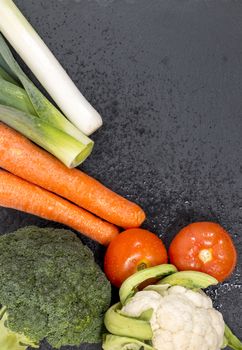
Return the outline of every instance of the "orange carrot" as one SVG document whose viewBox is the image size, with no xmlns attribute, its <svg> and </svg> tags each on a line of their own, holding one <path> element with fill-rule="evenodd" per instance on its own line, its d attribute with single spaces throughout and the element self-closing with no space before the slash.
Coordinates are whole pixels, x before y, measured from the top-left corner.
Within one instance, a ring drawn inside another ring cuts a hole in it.
<svg viewBox="0 0 242 350">
<path fill-rule="evenodd" d="M 107 245 L 118 233 L 117 227 L 98 218 L 84 210 L 60 197 L 20 178 L 3 170 L 0 170 L 0 206 L 16 209 L 50 220 L 64 224 L 103 244 Z"/>
<path fill-rule="evenodd" d="M 26 180 L 57 194 L 73 202 L 79 206 L 112 223 L 125 228 L 139 227 L 145 219 L 145 213 L 139 206 L 129 201 L 108 189 L 95 179 L 76 169 L 70 169 L 66 167 L 59 161 L 51 155 L 37 146 L 14 130 L 0 123 L 0 166 L 12 173 Z"/>
</svg>

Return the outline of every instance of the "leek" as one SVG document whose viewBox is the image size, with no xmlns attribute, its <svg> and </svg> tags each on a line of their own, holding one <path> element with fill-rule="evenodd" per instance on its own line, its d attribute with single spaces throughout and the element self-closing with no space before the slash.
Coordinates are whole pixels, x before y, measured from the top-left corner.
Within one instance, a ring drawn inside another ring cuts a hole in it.
<svg viewBox="0 0 242 350">
<path fill-rule="evenodd" d="M 1 15 L 0 26 L 0 30 L 34 74 L 59 107 L 71 122 L 79 129 L 87 135 L 89 135 L 99 128 L 102 124 L 102 119 L 96 110 L 91 106 L 80 92 L 57 60 L 27 20 L 13 2 L 12 0 L 0 0 L 0 11 Z"/>
<path fill-rule="evenodd" d="M 75 167 L 87 158 L 91 151 L 93 146 L 92 142 L 84 145 L 71 136 L 56 128 L 49 124 L 45 121 L 38 117 L 18 110 L 11 107 L 0 105 L 0 121 L 1 121 L 18 131 L 51 153 L 64 163 L 67 167 Z"/>
<path fill-rule="evenodd" d="M 35 111 L 31 102 L 29 98 L 24 89 L 4 80 L 1 80 L 1 76 L 0 79 L 0 104 L 12 107 L 27 113 L 31 114 L 36 115 Z"/>
<path fill-rule="evenodd" d="M 2 79 L 11 83 L 19 86 L 19 83 L 18 85 L 17 81 L 14 80 L 11 75 L 10 76 L 8 72 L 6 72 L 0 65 L 0 79 Z"/>
<path fill-rule="evenodd" d="M 7 71 L 2 68 L 0 78 L 0 104 L 13 108 L 26 113 L 28 115 L 35 116 L 40 120 L 51 126 L 55 129 L 62 131 L 65 139 L 70 136 L 69 140 L 75 141 L 75 155 L 73 159 L 73 149 L 70 142 L 65 143 L 66 148 L 69 144 L 71 148 L 68 154 L 68 150 L 65 151 L 64 164 L 70 167 L 76 166 L 83 162 L 92 150 L 94 143 L 84 134 L 68 121 L 60 111 L 45 97 L 26 75 L 14 58 L 11 52 L 1 34 L 0 35 L 0 65 L 6 69 Z M 20 129 L 16 129 L 47 150 L 49 150 L 47 146 L 50 142 L 50 140 L 45 140 L 46 143 L 43 145 L 36 136 L 36 130 L 32 130 L 35 137 L 34 139 L 30 137 Z M 50 150 L 50 152 L 62 160 L 61 152 Z M 24 88 L 17 86 L 14 78 L 18 79 Z M 30 125 L 22 127 L 29 129 L 34 125 L 31 121 Z M 28 122 L 29 119 L 25 117 L 26 118 L 22 118 L 22 122 Z M 16 113 L 12 117 L 13 121 L 16 117 Z M 75 156 L 77 152 L 80 156 Z M 70 159 L 65 158 L 69 155 Z M 78 148 L 77 146 L 77 142 L 79 142 Z"/>
<path fill-rule="evenodd" d="M 10 69 L 0 54 L 0 66 L 5 72 L 6 74 L 7 72 L 8 77 L 9 77 L 14 80 L 18 79 L 17 78 L 14 74 Z"/>
<path fill-rule="evenodd" d="M 62 113 L 47 99 L 31 81 L 26 75 L 21 68 L 14 58 L 11 52 L 1 34 L 0 35 L 0 54 L 4 63 L 7 65 L 9 70 L 17 77 L 23 86 L 31 101 L 38 116 L 45 120 L 45 121 L 49 123 L 72 136 L 81 142 L 86 143 L 91 141 L 85 135 L 66 119 Z"/>
</svg>

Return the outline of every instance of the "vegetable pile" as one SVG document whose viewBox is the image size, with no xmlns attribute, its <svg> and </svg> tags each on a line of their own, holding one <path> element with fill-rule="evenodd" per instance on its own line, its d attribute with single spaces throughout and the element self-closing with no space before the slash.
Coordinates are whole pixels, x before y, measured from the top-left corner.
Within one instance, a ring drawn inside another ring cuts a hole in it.
<svg viewBox="0 0 242 350">
<path fill-rule="evenodd" d="M 172 241 L 168 254 L 162 241 L 154 234 L 138 227 L 144 222 L 146 216 L 142 208 L 113 192 L 92 177 L 77 169 L 70 169 L 82 163 L 91 153 L 94 143 L 88 136 L 102 125 L 101 117 L 85 99 L 41 39 L 11 0 L 0 0 L 0 31 L 19 54 L 64 114 L 58 110 L 32 82 L 18 64 L 4 39 L 0 33 L 0 206 L 16 209 L 67 225 L 104 245 L 108 245 L 104 261 L 105 275 L 95 262 L 91 251 L 70 231 L 30 226 L 0 237 L 0 350 L 26 350 L 28 346 L 37 348 L 44 337 L 55 349 L 65 345 L 101 342 L 104 321 L 108 334 L 104 335 L 103 350 L 218 350 L 228 345 L 235 350 L 242 350 L 242 344 L 224 322 L 222 314 L 213 308 L 212 300 L 201 290 L 228 278 L 233 271 L 237 261 L 237 254 L 230 235 L 218 224 L 206 222 L 194 223 L 182 229 Z M 109 282 L 119 288 L 120 302 L 109 308 L 111 296 L 111 286 Z M 119 235 L 119 227 L 127 229 Z"/>
<path fill-rule="evenodd" d="M 125 199 L 106 188 L 97 181 L 82 172 L 68 169 L 75 167 L 81 163 L 90 155 L 94 143 L 87 136 L 96 130 L 102 123 L 101 117 L 84 98 L 44 43 L 15 5 L 11 0 L 0 0 L 0 11 L 1 15 L 0 30 L 13 46 L 59 106 L 65 113 L 72 123 L 49 101 L 27 76 L 15 59 L 2 35 L 0 33 L 0 123 L 0 142 L 0 150 L 1 154 L 0 167 L 10 172 L 0 171 L 0 206 L 16 209 L 67 225 L 76 230 L 101 243 L 107 245 L 118 234 L 119 230 L 115 225 L 126 228 L 139 227 L 145 219 L 145 214 L 139 206 Z M 42 149 L 28 140 L 40 145 Z M 52 155 L 59 159 L 63 164 L 56 160 Z"/>
<path fill-rule="evenodd" d="M 120 302 L 111 307 L 107 312 L 105 316 L 105 325 L 110 334 L 104 335 L 103 350 L 125 350 L 129 349 L 136 350 L 142 349 L 147 350 L 217 350 L 222 348 L 228 346 L 236 350 L 242 350 L 242 344 L 239 340 L 225 324 L 221 313 L 214 309 L 211 300 L 201 289 L 218 283 L 216 279 L 204 273 L 192 271 L 178 272 L 173 265 L 164 264 L 138 272 L 127 279 L 122 285 L 119 292 L 120 298 Z M 139 285 L 146 280 L 152 278 L 160 278 L 157 284 L 148 286 L 141 291 L 138 290 Z"/>
<path fill-rule="evenodd" d="M 64 345 L 78 345 L 83 342 L 100 342 L 103 322 L 103 315 L 110 303 L 111 291 L 110 284 L 101 270 L 94 261 L 92 253 L 87 247 L 83 246 L 80 240 L 70 231 L 64 230 L 30 226 L 0 237 L 0 264 L 1 272 L 0 295 L 0 303 L 2 307 L 0 314 L 1 318 L 0 327 L 0 349 L 5 350 L 25 350 L 28 345 L 38 347 L 41 339 L 46 338 L 52 346 L 58 348 Z"/>
</svg>

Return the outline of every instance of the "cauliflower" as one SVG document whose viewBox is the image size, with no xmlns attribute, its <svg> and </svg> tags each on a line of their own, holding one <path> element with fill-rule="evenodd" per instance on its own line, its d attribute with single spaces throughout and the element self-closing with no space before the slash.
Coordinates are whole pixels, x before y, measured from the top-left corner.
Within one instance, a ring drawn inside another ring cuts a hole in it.
<svg viewBox="0 0 242 350">
<path fill-rule="evenodd" d="M 225 324 L 221 313 L 213 308 L 212 300 L 201 290 L 219 282 L 211 276 L 200 272 L 190 271 L 177 272 L 174 265 L 165 264 L 140 271 L 129 277 L 122 285 L 119 291 L 120 302 L 110 307 L 105 315 L 104 322 L 109 333 L 104 335 L 103 342 L 103 350 L 218 350 L 227 346 L 235 350 L 242 350 L 242 343 Z M 154 285 L 150 285 L 141 291 L 137 289 L 144 281 L 155 278 L 160 280 Z"/>
<path fill-rule="evenodd" d="M 152 342 L 153 346 L 156 350 L 215 350 L 221 349 L 223 343 L 225 327 L 222 314 L 213 308 L 211 299 L 202 292 L 196 292 L 181 286 L 175 286 L 163 285 L 161 292 L 146 290 L 138 292 L 135 295 L 121 310 L 124 315 L 135 317 L 139 317 L 147 310 L 152 309 L 153 312 L 150 323 L 153 334 Z"/>
</svg>

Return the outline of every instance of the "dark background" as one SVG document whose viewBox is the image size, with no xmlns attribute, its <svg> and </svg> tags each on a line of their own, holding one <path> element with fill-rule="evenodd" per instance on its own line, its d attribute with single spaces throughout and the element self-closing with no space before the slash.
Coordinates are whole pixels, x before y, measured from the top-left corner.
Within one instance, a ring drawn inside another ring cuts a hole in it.
<svg viewBox="0 0 242 350">
<path fill-rule="evenodd" d="M 215 289 L 210 291 L 216 306 L 223 314 L 226 321 L 237 335 L 241 336 L 242 328 L 240 320 L 242 308 L 241 268 L 242 258 L 242 103 L 242 1 L 216 0 L 73 0 L 18 0 L 16 2 L 63 65 L 83 93 L 102 115 L 104 122 L 103 128 L 94 135 L 96 146 L 92 156 L 83 164 L 82 169 L 122 195 L 142 205 L 148 215 L 144 226 L 162 237 L 167 245 L 182 226 L 197 220 L 212 220 L 220 223 L 231 233 L 239 253 L 238 265 L 232 278 Z M 16 211 L 0 208 L 0 230 L 4 233 L 29 224 L 61 226 Z M 83 241 L 93 249 L 97 260 L 101 262 L 104 251 L 102 247 L 84 238 Z M 88 346 L 87 349 L 99 349 L 99 346 Z M 49 347 L 43 344 L 41 350 L 45 350 Z"/>
</svg>

